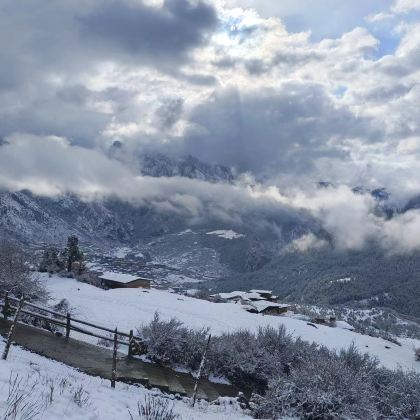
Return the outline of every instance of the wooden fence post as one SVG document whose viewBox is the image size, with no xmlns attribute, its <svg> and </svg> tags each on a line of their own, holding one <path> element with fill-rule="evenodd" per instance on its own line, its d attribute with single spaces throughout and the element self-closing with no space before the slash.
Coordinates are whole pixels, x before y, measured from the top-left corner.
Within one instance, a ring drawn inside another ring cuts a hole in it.
<svg viewBox="0 0 420 420">
<path fill-rule="evenodd" d="M 129 335 L 129 339 L 128 354 L 128 358 L 130 358 L 132 357 L 133 349 L 133 330 L 130 330 Z"/>
<path fill-rule="evenodd" d="M 19 315 L 24 304 L 24 297 L 22 297 L 19 302 L 19 304 L 17 310 L 15 314 L 14 320 L 10 328 L 8 335 L 7 340 L 2 357 L 3 360 L 6 360 L 8 355 L 11 344 L 18 319 Z"/>
<path fill-rule="evenodd" d="M 207 341 L 206 346 L 204 350 L 201 362 L 199 368 L 197 376 L 194 387 L 193 396 L 192 406 L 194 407 L 195 405 L 197 395 L 198 387 L 202 372 L 205 362 L 207 353 L 211 338 L 211 334 L 210 334 Z"/>
<path fill-rule="evenodd" d="M 8 292 L 5 293 L 5 294 L 3 310 L 2 312 L 4 320 L 7 320 L 9 313 L 9 301 Z"/>
<path fill-rule="evenodd" d="M 113 356 L 112 363 L 111 382 L 111 387 L 114 388 L 115 388 L 116 378 L 117 374 L 116 370 L 117 360 L 117 342 L 118 338 L 117 333 L 117 329 L 116 327 L 114 334 Z"/>
<path fill-rule="evenodd" d="M 66 333 L 65 338 L 68 342 L 69 339 L 70 333 L 70 327 L 71 329 L 70 322 L 71 320 L 70 315 L 71 314 L 67 313 L 66 318 Z"/>
</svg>

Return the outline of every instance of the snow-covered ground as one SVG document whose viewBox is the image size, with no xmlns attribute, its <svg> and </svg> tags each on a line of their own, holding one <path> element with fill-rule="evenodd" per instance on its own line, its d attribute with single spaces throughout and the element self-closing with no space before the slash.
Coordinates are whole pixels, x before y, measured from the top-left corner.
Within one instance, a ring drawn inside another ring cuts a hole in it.
<svg viewBox="0 0 420 420">
<path fill-rule="evenodd" d="M 121 259 L 126 257 L 126 255 L 133 251 L 132 250 L 132 249 L 128 247 L 120 247 L 122 248 L 117 248 L 112 254 L 112 256 L 116 257 Z"/>
<path fill-rule="evenodd" d="M 139 418 L 136 414 L 137 403 L 144 401 L 146 396 L 162 398 L 162 394 L 157 390 L 150 390 L 117 382 L 115 390 L 111 388 L 108 380 L 86 375 L 72 368 L 13 346 L 6 361 L 0 359 L 0 418 L 15 419 L 31 418 L 42 420 L 72 419 L 77 420 L 130 420 L 130 411 L 134 418 Z M 183 420 L 242 420 L 248 418 L 231 399 L 221 398 L 218 406 L 200 401 L 193 410 L 188 399 L 168 401 L 175 413 L 180 415 Z M 20 398 L 15 407 L 16 416 L 7 417 L 7 410 Z M 10 396 L 11 383 L 17 383 L 17 391 L 14 398 Z M 0 352 L 3 352 L 4 342 L 0 338 Z M 34 418 L 28 414 L 38 412 Z"/>
<path fill-rule="evenodd" d="M 208 235 L 214 235 L 224 239 L 232 240 L 233 239 L 237 239 L 245 236 L 242 234 L 240 234 L 232 230 L 217 230 L 215 231 L 205 233 Z"/>
<path fill-rule="evenodd" d="M 416 362 L 414 356 L 414 347 L 420 347 L 420 340 L 398 338 L 402 346 L 377 338 L 359 334 L 348 330 L 319 325 L 315 328 L 303 320 L 287 316 L 275 316 L 251 314 L 245 311 L 239 303 L 214 303 L 176 294 L 163 290 L 124 289 L 104 290 L 70 279 L 44 275 L 42 279 L 48 288 L 53 304 L 65 297 L 69 302 L 79 317 L 113 328 L 117 327 L 122 330 L 127 331 L 150 321 L 157 310 L 164 319 L 175 317 L 193 328 L 210 327 L 212 334 L 218 334 L 239 329 L 249 329 L 255 331 L 261 326 L 275 326 L 284 325 L 290 333 L 307 341 L 324 345 L 331 349 L 348 348 L 353 342 L 358 349 L 376 356 L 385 367 L 412 369 L 420 372 L 420 362 Z"/>
<path fill-rule="evenodd" d="M 336 280 L 332 280 L 328 282 L 330 283 L 328 284 L 341 283 L 343 284 L 348 283 L 352 281 L 352 278 L 350 277 L 344 277 L 346 278 L 341 278 Z"/>
</svg>

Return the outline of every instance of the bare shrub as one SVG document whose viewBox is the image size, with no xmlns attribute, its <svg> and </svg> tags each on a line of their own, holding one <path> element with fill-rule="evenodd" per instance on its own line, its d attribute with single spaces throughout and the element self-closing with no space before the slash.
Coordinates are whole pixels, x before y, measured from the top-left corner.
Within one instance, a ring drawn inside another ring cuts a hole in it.
<svg viewBox="0 0 420 420">
<path fill-rule="evenodd" d="M 178 414 L 174 413 L 174 406 L 167 399 L 154 397 L 146 396 L 143 401 L 137 403 L 137 410 L 134 414 L 129 411 L 130 416 L 131 420 L 139 419 L 144 420 L 176 420 L 181 418 Z"/>
<path fill-rule="evenodd" d="M 79 385 L 73 392 L 72 397 L 73 402 L 74 402 L 81 408 L 89 405 L 90 403 L 90 396 L 88 392 L 84 389 L 83 385 Z"/>
<path fill-rule="evenodd" d="M 47 294 L 44 287 L 40 283 L 36 277 L 32 274 L 26 261 L 27 261 L 26 255 L 22 249 L 14 243 L 2 240 L 0 242 L 0 293 L 10 292 L 19 297 L 23 295 L 28 299 L 45 299 Z"/>
<path fill-rule="evenodd" d="M 42 404 L 40 399 L 33 396 L 32 393 L 33 389 L 37 386 L 37 382 L 28 385 L 28 379 L 24 379 L 18 374 L 11 373 L 9 379 L 7 402 L 6 409 L 4 415 L 4 420 L 31 420 L 37 417 L 41 412 Z"/>
</svg>

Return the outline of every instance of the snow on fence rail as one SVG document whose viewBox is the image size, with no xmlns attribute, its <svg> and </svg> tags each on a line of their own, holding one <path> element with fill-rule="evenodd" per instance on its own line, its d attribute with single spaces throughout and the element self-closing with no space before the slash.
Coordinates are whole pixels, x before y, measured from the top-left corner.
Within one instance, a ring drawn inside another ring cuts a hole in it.
<svg viewBox="0 0 420 420">
<path fill-rule="evenodd" d="M 88 330 L 74 324 L 80 324 L 121 336 L 127 337 L 129 341 L 123 341 L 118 339 L 115 341 L 119 344 L 128 346 L 128 357 L 133 356 L 133 348 L 137 349 L 142 348 L 145 342 L 142 338 L 134 335 L 132 330 L 128 333 L 115 330 L 90 322 L 72 317 L 69 313 L 63 314 L 41 306 L 26 301 L 25 300 L 19 313 L 38 319 L 43 320 L 52 324 L 58 325 L 65 328 L 65 338 L 68 340 L 70 336 L 70 331 L 73 331 L 100 339 L 112 341 L 112 338 Z M 10 296 L 6 293 L 3 300 L 0 300 L 1 312 L 5 321 L 15 311 L 17 310 L 20 299 Z M 53 315 L 56 317 L 61 318 L 61 320 L 39 313 L 24 308 L 26 307 L 33 308 L 40 311 Z M 16 306 L 15 306 L 10 302 L 16 302 Z M 24 322 L 17 320 L 18 324 Z"/>
</svg>

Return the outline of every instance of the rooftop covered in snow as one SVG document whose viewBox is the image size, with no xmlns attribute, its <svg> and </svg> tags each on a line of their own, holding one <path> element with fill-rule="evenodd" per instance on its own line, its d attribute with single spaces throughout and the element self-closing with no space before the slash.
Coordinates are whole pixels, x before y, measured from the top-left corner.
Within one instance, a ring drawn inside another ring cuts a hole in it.
<svg viewBox="0 0 420 420">
<path fill-rule="evenodd" d="M 141 277 L 128 274 L 113 272 L 104 272 L 103 274 L 98 277 L 103 280 L 112 281 L 125 284 L 132 282 L 136 280 L 141 279 Z"/>
<path fill-rule="evenodd" d="M 255 293 L 263 295 L 271 295 L 273 292 L 269 290 L 252 289 L 251 291 L 250 289 L 250 293 Z"/>
<path fill-rule="evenodd" d="M 263 300 L 264 298 L 258 293 L 253 293 L 241 291 L 233 291 L 235 292 L 224 293 L 220 293 L 212 296 L 219 296 L 221 299 L 226 300 L 236 299 L 253 300 Z"/>
<path fill-rule="evenodd" d="M 270 308 L 287 309 L 289 308 L 289 305 L 285 304 L 281 304 L 265 301 L 256 301 L 249 304 L 259 312 L 262 312 Z"/>
</svg>

